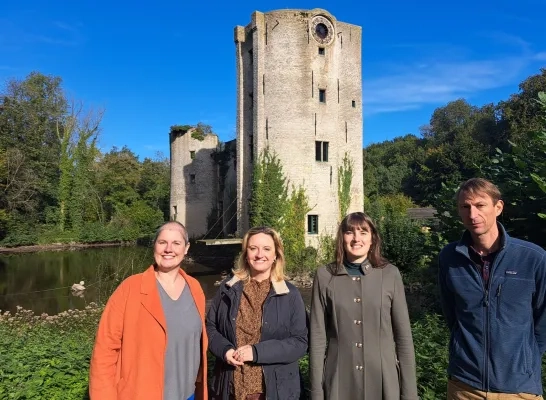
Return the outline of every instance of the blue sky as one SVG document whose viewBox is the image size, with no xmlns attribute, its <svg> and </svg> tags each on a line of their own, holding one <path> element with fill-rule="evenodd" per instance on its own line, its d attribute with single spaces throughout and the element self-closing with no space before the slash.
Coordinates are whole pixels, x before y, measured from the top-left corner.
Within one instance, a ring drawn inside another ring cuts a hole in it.
<svg viewBox="0 0 546 400">
<path fill-rule="evenodd" d="M 306 9 L 325 8 L 339 20 L 363 26 L 363 68 L 364 146 L 410 133 L 419 134 L 419 127 L 428 123 L 434 109 L 462 96 L 475 106 L 499 101 L 516 92 L 520 82 L 546 65 L 546 0 L 497 1 L 481 0 L 450 2 L 423 0 L 418 2 L 384 0 L 380 2 L 259 0 L 255 1 L 157 1 L 142 3 L 135 1 L 62 1 L 23 0 L 0 2 L 0 82 L 13 77 L 22 79 L 32 71 L 61 76 L 68 96 L 85 101 L 87 107 L 105 108 L 99 145 L 105 150 L 126 145 L 141 157 L 153 157 L 159 151 L 169 155 L 168 133 L 170 125 L 203 122 L 211 125 L 222 141 L 235 138 L 235 120 L 236 98 L 234 26 L 248 24 L 252 12 L 288 8 Z"/>
</svg>

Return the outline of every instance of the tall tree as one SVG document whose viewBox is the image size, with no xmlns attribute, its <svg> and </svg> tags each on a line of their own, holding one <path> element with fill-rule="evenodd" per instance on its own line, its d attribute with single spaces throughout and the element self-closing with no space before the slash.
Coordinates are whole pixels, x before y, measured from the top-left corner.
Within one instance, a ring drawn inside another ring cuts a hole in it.
<svg viewBox="0 0 546 400">
<path fill-rule="evenodd" d="M 121 150 L 115 147 L 109 152 L 105 154 L 97 165 L 97 179 L 96 184 L 103 201 L 103 205 L 108 219 L 111 219 L 115 214 L 123 211 L 137 201 L 140 197 L 136 189 L 141 177 L 141 166 L 137 157 L 128 147 L 124 146 Z"/>
<path fill-rule="evenodd" d="M 527 140 L 527 133 L 540 131 L 542 128 L 541 114 L 542 112 L 540 104 L 536 101 L 538 93 L 546 91 L 546 68 L 541 68 L 540 73 L 531 76 L 526 79 L 520 84 L 518 93 L 512 94 L 508 100 L 499 102 L 497 107 L 497 111 L 504 129 L 504 138 L 505 149 L 509 148 L 508 147 L 507 139 L 517 144 Z"/>
<path fill-rule="evenodd" d="M 409 134 L 395 139 L 367 146 L 363 151 L 364 171 L 364 189 L 367 197 L 372 198 L 376 196 L 392 195 L 402 193 L 408 194 L 407 192 L 408 188 L 406 182 L 412 175 L 411 165 L 422 162 L 424 158 L 424 140 L 414 135 Z"/>
<path fill-rule="evenodd" d="M 163 213 L 165 219 L 169 219 L 170 187 L 170 161 L 159 152 L 154 159 L 149 158 L 145 158 L 142 164 L 142 170 L 140 182 L 138 184 L 138 191 L 141 198 L 145 200 L 148 205 L 154 208 L 160 209 Z"/>
<path fill-rule="evenodd" d="M 47 76 L 37 72 L 33 72 L 24 80 L 13 79 L 8 82 L 2 94 L 2 102 L 0 114 L 0 149 L 7 150 L 19 150 L 24 156 L 24 163 L 34 174 L 35 181 L 23 185 L 27 187 L 35 186 L 33 192 L 33 201 L 35 205 L 32 209 L 25 208 L 25 212 L 34 214 L 35 221 L 45 220 L 45 211 L 54 206 L 57 198 L 58 172 L 60 149 L 60 145 L 57 134 L 57 125 L 61 123 L 66 112 L 67 103 L 61 85 L 62 81 L 59 77 Z"/>
<path fill-rule="evenodd" d="M 489 134 L 487 130 L 497 126 L 492 106 L 480 108 L 472 106 L 463 99 L 459 99 L 435 110 L 430 121 L 430 125 L 422 132 L 425 139 L 426 155 L 424 161 L 415 163 L 412 167 L 414 174 L 410 180 L 412 190 L 411 197 L 420 204 L 427 205 L 434 201 L 434 196 L 441 188 L 442 183 L 458 182 L 462 179 L 473 176 L 479 172 L 479 167 L 491 153 L 492 149 L 491 144 L 483 141 Z"/>
<path fill-rule="evenodd" d="M 95 173 L 94 164 L 100 153 L 96 145 L 100 131 L 100 124 L 102 120 L 103 112 L 102 110 L 97 111 L 89 110 L 82 113 L 78 112 L 77 123 L 72 141 L 72 147 L 70 151 L 70 176 L 72 180 L 68 211 L 72 228 L 75 233 L 81 232 L 86 221 L 96 221 L 103 222 L 104 212 L 101 197 L 97 195 L 97 190 L 95 186 Z"/>
</svg>

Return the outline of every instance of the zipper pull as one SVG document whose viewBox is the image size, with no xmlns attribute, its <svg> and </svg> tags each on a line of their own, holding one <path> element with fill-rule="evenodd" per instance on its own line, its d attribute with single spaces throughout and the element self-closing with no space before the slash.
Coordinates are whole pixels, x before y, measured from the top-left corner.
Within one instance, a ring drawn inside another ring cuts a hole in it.
<svg viewBox="0 0 546 400">
<path fill-rule="evenodd" d="M 499 285 L 496 292 L 496 297 L 499 297 L 501 292 L 502 284 L 499 284 Z"/>
<path fill-rule="evenodd" d="M 486 289 L 484 298 L 484 302 L 483 303 L 484 307 L 488 307 L 489 306 L 488 289 Z"/>
</svg>

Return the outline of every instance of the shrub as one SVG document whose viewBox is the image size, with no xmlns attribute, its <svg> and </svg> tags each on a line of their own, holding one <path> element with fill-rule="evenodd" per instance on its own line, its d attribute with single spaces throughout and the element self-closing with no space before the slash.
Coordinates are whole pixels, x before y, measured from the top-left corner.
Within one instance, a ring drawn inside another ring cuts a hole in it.
<svg viewBox="0 0 546 400">
<path fill-rule="evenodd" d="M 372 200 L 368 200 L 366 210 L 377 226 L 383 241 L 383 253 L 385 257 L 403 271 L 409 272 L 420 268 L 426 264 L 427 259 L 424 255 L 428 254 L 427 241 L 427 233 L 423 226 L 423 222 L 410 219 L 407 213 L 407 208 L 414 206 L 410 199 L 400 195 L 394 195 L 392 196 L 377 197 Z"/>
<path fill-rule="evenodd" d="M 52 316 L 45 314 L 36 317 L 33 312 L 18 307 L 17 312 L 13 315 L 8 312 L 0 314 L 0 376 L 0 399 L 44 399 L 81 400 L 87 397 L 89 363 L 96 329 L 103 308 L 91 303 L 85 310 L 71 310 Z"/>
</svg>

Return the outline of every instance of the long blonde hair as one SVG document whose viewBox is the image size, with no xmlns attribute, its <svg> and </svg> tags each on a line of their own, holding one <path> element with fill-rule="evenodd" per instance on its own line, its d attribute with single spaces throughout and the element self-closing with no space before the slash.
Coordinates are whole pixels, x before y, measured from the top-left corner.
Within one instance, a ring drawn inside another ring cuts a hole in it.
<svg viewBox="0 0 546 400">
<path fill-rule="evenodd" d="M 233 274 L 246 283 L 250 278 L 250 267 L 247 261 L 248 245 L 249 239 L 254 235 L 262 233 L 270 236 L 273 240 L 275 248 L 276 257 L 271 270 L 271 281 L 276 282 L 283 281 L 286 277 L 284 273 L 285 262 L 284 249 L 281 238 L 277 231 L 272 228 L 265 226 L 255 227 L 248 230 L 244 236 L 242 243 L 242 251 L 238 258 L 236 266 L 233 270 Z"/>
</svg>

